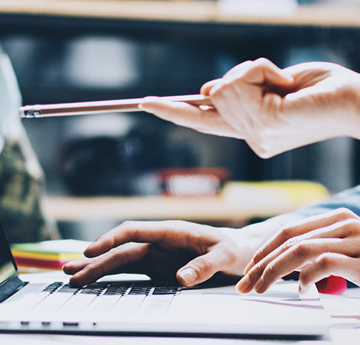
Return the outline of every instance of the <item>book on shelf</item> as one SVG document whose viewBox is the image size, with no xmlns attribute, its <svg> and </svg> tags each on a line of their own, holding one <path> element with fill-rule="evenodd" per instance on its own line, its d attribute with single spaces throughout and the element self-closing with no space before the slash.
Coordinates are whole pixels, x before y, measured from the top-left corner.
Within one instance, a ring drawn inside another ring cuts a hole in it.
<svg viewBox="0 0 360 345">
<path fill-rule="evenodd" d="M 91 242 L 77 240 L 68 239 L 64 240 L 56 240 L 28 243 L 19 243 L 11 245 L 11 249 L 16 263 L 20 271 L 27 271 L 32 268 L 35 268 L 40 270 L 44 269 L 55 270 L 60 270 L 64 264 L 70 261 L 79 259 L 83 257 L 83 252 Z"/>
</svg>

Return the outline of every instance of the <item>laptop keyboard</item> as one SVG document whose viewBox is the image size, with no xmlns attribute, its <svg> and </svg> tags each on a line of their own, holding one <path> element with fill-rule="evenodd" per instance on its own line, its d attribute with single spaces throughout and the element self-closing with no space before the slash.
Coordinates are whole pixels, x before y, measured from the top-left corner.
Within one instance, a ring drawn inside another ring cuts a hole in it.
<svg viewBox="0 0 360 345">
<path fill-rule="evenodd" d="M 181 288 L 177 286 L 159 285 L 154 286 L 148 281 L 141 281 L 137 282 L 97 282 L 86 286 L 82 288 L 76 288 L 61 282 L 55 282 L 49 285 L 37 296 L 25 306 L 25 310 L 37 312 L 82 312 L 87 311 L 93 313 L 123 313 L 132 314 L 140 311 L 151 314 L 163 314 L 167 312 L 172 302 L 174 297 Z"/>
</svg>

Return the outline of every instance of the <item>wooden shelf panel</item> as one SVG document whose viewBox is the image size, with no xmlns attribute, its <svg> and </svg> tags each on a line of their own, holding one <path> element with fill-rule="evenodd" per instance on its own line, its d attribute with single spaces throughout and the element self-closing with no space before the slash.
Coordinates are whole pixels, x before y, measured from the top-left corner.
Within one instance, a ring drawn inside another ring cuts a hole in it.
<svg viewBox="0 0 360 345">
<path fill-rule="evenodd" d="M 0 13 L 37 15 L 38 16 L 57 16 L 119 19 L 130 20 L 168 21 L 187 22 L 216 23 L 268 25 L 336 27 L 360 27 L 360 8 L 323 5 L 301 5 L 294 14 L 274 16 L 229 14 L 222 13 L 219 9 L 216 1 L 129 1 L 69 0 L 13 0 L 0 2 Z"/>
<path fill-rule="evenodd" d="M 212 221 L 237 222 L 246 221 L 252 218 L 266 218 L 283 213 L 292 211 L 303 205 L 300 203 L 266 198 L 265 200 L 249 201 L 245 196 L 243 200 L 233 203 L 218 197 L 175 197 L 155 196 L 153 197 L 96 197 L 88 198 L 66 197 L 48 197 L 45 203 L 49 213 L 58 221 L 105 220 L 103 219 L 126 220 L 155 220 L 176 219 L 194 221 Z"/>
</svg>

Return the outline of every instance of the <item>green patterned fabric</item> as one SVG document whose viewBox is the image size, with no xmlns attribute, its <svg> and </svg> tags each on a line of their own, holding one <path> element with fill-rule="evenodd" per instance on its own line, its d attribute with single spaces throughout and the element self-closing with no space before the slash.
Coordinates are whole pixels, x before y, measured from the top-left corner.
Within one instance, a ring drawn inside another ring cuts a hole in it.
<svg viewBox="0 0 360 345">
<path fill-rule="evenodd" d="M 43 190 L 43 180 L 40 176 L 35 176 L 27 166 L 27 160 L 24 154 L 24 150 L 19 142 L 6 139 L 4 147 L 0 155 L 0 219 L 5 231 L 7 237 L 10 243 L 30 242 L 60 238 L 55 224 L 45 214 L 42 205 L 44 195 Z"/>
</svg>

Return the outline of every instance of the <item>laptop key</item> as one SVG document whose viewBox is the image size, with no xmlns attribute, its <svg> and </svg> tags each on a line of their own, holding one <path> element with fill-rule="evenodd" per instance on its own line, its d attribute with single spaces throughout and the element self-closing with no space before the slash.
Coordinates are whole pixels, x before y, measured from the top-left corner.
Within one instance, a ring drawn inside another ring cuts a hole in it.
<svg viewBox="0 0 360 345">
<path fill-rule="evenodd" d="M 63 282 L 54 282 L 50 284 L 42 291 L 46 292 L 53 293 L 63 285 Z"/>
<path fill-rule="evenodd" d="M 82 312 L 86 310 L 94 300 L 96 297 L 96 295 L 90 294 L 79 294 L 75 295 L 66 303 L 62 309 L 65 311 L 70 311 L 75 313 L 78 312 Z"/>
<path fill-rule="evenodd" d="M 89 312 L 96 313 L 107 313 L 112 311 L 120 300 L 122 296 L 116 295 L 103 295 L 98 297 L 94 300 L 94 301 L 91 306 L 91 309 L 89 309 Z"/>
<path fill-rule="evenodd" d="M 135 286 L 130 290 L 129 295 L 148 295 L 151 289 L 151 287 L 139 287 Z"/>
<path fill-rule="evenodd" d="M 128 288 L 129 287 L 109 287 L 104 293 L 104 295 L 123 295 L 127 292 Z"/>
<path fill-rule="evenodd" d="M 140 308 L 146 297 L 147 296 L 143 294 L 141 295 L 128 295 L 122 298 L 122 300 L 118 310 L 116 311 L 119 313 L 135 314 Z"/>
<path fill-rule="evenodd" d="M 24 311 L 30 311 L 36 307 L 38 305 L 50 295 L 50 292 L 45 292 L 43 291 L 38 294 L 32 297 L 21 310 Z"/>
<path fill-rule="evenodd" d="M 179 288 L 180 287 L 169 287 L 163 286 L 165 287 L 159 286 L 157 288 L 156 286 L 152 294 L 153 295 L 174 295 L 178 292 Z"/>
<path fill-rule="evenodd" d="M 34 311 L 39 312 L 53 312 L 57 311 L 70 300 L 73 295 L 71 294 L 66 294 L 54 293 L 50 295 L 45 299 L 39 305 L 34 308 Z"/>
<path fill-rule="evenodd" d="M 149 314 L 166 314 L 168 311 L 170 307 L 174 297 L 174 294 L 163 294 L 159 295 L 153 295 L 147 298 L 147 302 L 144 308 L 144 313 Z"/>
<path fill-rule="evenodd" d="M 63 285 L 58 291 L 57 289 L 57 293 L 69 293 L 73 294 L 77 293 L 80 289 L 75 287 L 72 287 L 68 284 Z"/>
</svg>

